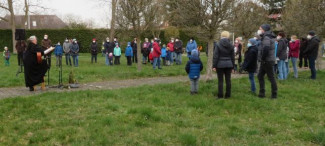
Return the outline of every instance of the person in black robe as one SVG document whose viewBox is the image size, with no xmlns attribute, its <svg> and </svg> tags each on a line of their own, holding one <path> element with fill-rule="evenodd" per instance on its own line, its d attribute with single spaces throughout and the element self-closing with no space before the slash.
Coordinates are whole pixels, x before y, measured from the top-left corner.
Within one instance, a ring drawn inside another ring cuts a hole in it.
<svg viewBox="0 0 325 146">
<path fill-rule="evenodd" d="M 48 69 L 48 65 L 46 61 L 47 60 L 42 60 L 42 62 L 40 63 L 38 63 L 37 58 L 37 52 L 40 52 L 43 57 L 44 55 L 44 51 L 41 46 L 37 44 L 37 39 L 35 36 L 31 36 L 29 39 L 30 42 L 29 43 L 27 49 L 24 54 L 23 59 L 24 66 L 25 72 L 24 71 L 25 77 L 25 81 L 26 87 L 29 87 L 30 91 L 34 91 L 35 89 L 35 87 L 34 86 L 39 84 L 42 83 L 42 90 L 46 90 L 45 89 L 44 77 Z"/>
</svg>

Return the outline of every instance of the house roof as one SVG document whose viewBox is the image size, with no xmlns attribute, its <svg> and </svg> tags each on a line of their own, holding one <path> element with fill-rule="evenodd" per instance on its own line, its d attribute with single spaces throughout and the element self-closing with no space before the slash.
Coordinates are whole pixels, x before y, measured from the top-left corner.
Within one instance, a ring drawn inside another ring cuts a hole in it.
<svg viewBox="0 0 325 146">
<path fill-rule="evenodd" d="M 60 18 L 55 15 L 30 15 L 30 28 L 33 29 L 58 29 L 67 27 L 67 23 L 66 25 Z M 25 15 L 17 15 L 15 16 L 16 26 L 18 28 L 27 28 L 27 24 L 25 21 Z M 10 25 L 9 22 L 4 21 L 0 21 L 0 29 L 10 29 Z M 10 16 L 8 15 L 7 15 L 4 17 L 8 20 L 10 20 Z"/>
</svg>

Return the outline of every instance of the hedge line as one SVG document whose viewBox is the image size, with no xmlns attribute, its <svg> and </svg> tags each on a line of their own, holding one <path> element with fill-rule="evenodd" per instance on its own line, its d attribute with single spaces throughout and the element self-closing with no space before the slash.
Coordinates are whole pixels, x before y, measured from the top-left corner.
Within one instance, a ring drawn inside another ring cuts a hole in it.
<svg viewBox="0 0 325 146">
<path fill-rule="evenodd" d="M 27 38 L 32 35 L 34 35 L 39 39 L 38 43 L 40 43 L 43 38 L 44 34 L 48 34 L 49 35 L 49 39 L 54 43 L 60 42 L 62 43 L 66 37 L 71 38 L 76 38 L 81 44 L 80 50 L 83 54 L 89 52 L 89 46 L 93 38 L 97 38 L 97 40 L 101 42 L 104 41 L 109 34 L 110 31 L 107 29 L 81 29 L 83 30 L 75 29 L 60 29 L 56 30 L 50 29 L 41 29 L 39 30 L 26 30 L 26 36 Z M 3 50 L 4 46 L 7 46 L 12 52 L 12 41 L 11 30 L 0 30 L 0 50 Z M 116 36 L 118 37 L 123 51 L 128 41 L 132 41 L 134 37 L 129 35 L 130 33 L 125 32 L 125 31 L 116 30 Z M 190 37 L 184 31 L 180 30 L 180 38 L 184 43 L 184 48 Z M 169 38 L 164 38 L 164 32 L 162 29 L 160 36 L 160 38 L 163 44 L 169 43 L 168 42 Z M 142 41 L 145 37 L 149 38 L 153 38 L 152 34 L 150 32 L 146 32 L 142 37 Z M 204 49 L 206 45 L 206 43 L 196 40 L 198 44 L 199 45 L 203 46 Z"/>
</svg>

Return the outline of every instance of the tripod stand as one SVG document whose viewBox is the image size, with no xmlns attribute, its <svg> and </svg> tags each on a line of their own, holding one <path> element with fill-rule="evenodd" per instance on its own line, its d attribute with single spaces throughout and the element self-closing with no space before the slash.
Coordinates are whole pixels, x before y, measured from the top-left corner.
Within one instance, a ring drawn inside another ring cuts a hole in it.
<svg viewBox="0 0 325 146">
<path fill-rule="evenodd" d="M 16 76 L 17 78 L 20 73 L 24 73 L 23 63 L 22 58 L 21 58 L 19 62 L 19 67 L 16 74 Z"/>
</svg>

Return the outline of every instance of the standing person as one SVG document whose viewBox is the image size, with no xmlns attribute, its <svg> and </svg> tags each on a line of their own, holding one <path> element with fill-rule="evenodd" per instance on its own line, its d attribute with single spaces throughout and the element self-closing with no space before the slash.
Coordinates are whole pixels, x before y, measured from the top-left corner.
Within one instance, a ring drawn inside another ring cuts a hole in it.
<svg viewBox="0 0 325 146">
<path fill-rule="evenodd" d="M 41 43 L 42 47 L 44 51 L 48 49 L 52 46 L 52 43 L 50 39 L 48 39 L 48 35 L 46 34 L 45 33 L 44 38 Z M 50 53 L 45 56 L 47 58 L 47 62 L 49 66 L 50 69 L 51 65 L 51 54 L 53 53 Z"/>
<path fill-rule="evenodd" d="M 278 44 L 277 49 L 277 57 L 279 61 L 278 62 L 278 69 L 279 73 L 278 78 L 280 80 L 286 80 L 287 78 L 287 73 L 288 71 L 286 65 L 287 55 L 288 57 L 287 50 L 287 41 L 283 32 L 280 32 L 277 37 Z"/>
<path fill-rule="evenodd" d="M 319 37 L 318 37 L 314 31 L 309 31 L 307 38 L 308 40 L 308 44 L 306 50 L 304 52 L 308 57 L 309 62 L 309 66 L 311 73 L 311 79 L 316 80 L 316 70 L 315 61 L 316 61 L 318 56 L 318 52 L 320 41 Z"/>
<path fill-rule="evenodd" d="M 133 50 L 132 62 L 135 63 L 139 62 L 138 61 L 137 54 L 137 38 L 133 38 L 135 39 L 131 42 L 131 46 Z"/>
<path fill-rule="evenodd" d="M 167 52 L 166 45 L 164 44 L 161 50 L 161 57 L 163 61 L 163 65 L 166 66 L 167 65 L 166 60 L 167 56 Z"/>
<path fill-rule="evenodd" d="M 275 40 L 274 44 L 275 46 L 275 50 L 274 48 L 275 52 L 275 55 L 276 59 L 274 67 L 274 72 L 276 76 L 278 73 L 278 66 L 279 58 L 277 57 L 278 45 L 278 40 Z"/>
<path fill-rule="evenodd" d="M 56 65 L 58 68 L 61 64 L 62 66 L 62 61 L 63 49 L 61 45 L 60 46 L 60 42 L 59 41 L 55 47 L 54 53 L 56 57 Z"/>
<path fill-rule="evenodd" d="M 119 47 L 120 46 L 121 46 L 119 42 L 117 37 L 114 37 L 114 43 L 115 47 L 114 45 L 115 48 L 117 43 Z"/>
<path fill-rule="evenodd" d="M 198 52 L 195 48 L 191 53 L 191 57 L 189 61 L 187 63 L 185 69 L 188 75 L 191 82 L 191 88 L 190 93 L 191 95 L 198 94 L 199 84 L 200 73 L 203 69 L 203 65 L 199 57 Z"/>
<path fill-rule="evenodd" d="M 258 53 L 257 42 L 254 38 L 250 38 L 247 45 L 248 50 L 246 51 L 245 56 L 244 63 L 242 65 L 241 70 L 244 70 L 248 72 L 249 74 L 249 78 L 251 86 L 251 92 L 254 94 L 256 94 L 256 90 L 255 79 L 254 75 L 256 71 L 257 67 L 257 57 Z"/>
<path fill-rule="evenodd" d="M 169 64 L 172 65 L 173 65 L 174 61 L 175 52 L 174 47 L 174 38 L 171 38 L 170 42 L 167 44 L 167 49 L 168 49 L 170 54 L 168 60 L 169 58 Z"/>
<path fill-rule="evenodd" d="M 239 68 L 241 64 L 242 60 L 242 43 L 241 43 L 239 38 L 236 38 L 234 45 L 235 47 L 234 51 L 235 55 L 235 60 L 237 60 L 237 65 L 235 62 L 235 67 L 234 67 L 235 69 L 233 70 L 238 71 Z"/>
<path fill-rule="evenodd" d="M 70 40 L 66 39 L 63 45 L 63 50 L 65 54 L 66 61 L 66 65 L 68 65 L 72 66 L 71 61 L 71 56 L 70 58 L 71 52 L 72 43 L 68 41 Z"/>
<path fill-rule="evenodd" d="M 300 41 L 298 40 L 296 35 L 292 35 L 291 38 L 291 40 L 289 44 L 290 51 L 289 52 L 289 58 L 291 58 L 291 60 L 294 72 L 294 77 L 297 78 L 298 78 L 297 60 L 298 60 L 299 55 Z"/>
<path fill-rule="evenodd" d="M 79 49 L 78 41 L 75 39 L 73 39 L 73 42 L 71 48 L 71 52 L 73 60 L 74 67 L 78 67 L 79 64 L 78 63 Z"/>
<path fill-rule="evenodd" d="M 16 46 L 16 48 L 18 55 L 17 54 L 18 63 L 19 67 L 21 65 L 23 65 L 23 53 L 25 52 L 27 45 L 25 41 L 23 40 L 18 40 L 15 46 Z"/>
<path fill-rule="evenodd" d="M 225 76 L 226 86 L 226 91 L 225 98 L 230 98 L 231 96 L 231 73 L 234 67 L 235 60 L 234 55 L 234 48 L 229 39 L 230 33 L 227 31 L 223 31 L 221 34 L 221 38 L 219 42 L 216 45 L 214 49 L 213 58 L 213 71 L 217 71 L 218 81 L 218 97 L 219 99 L 224 97 L 223 90 L 223 86 L 224 78 Z"/>
<path fill-rule="evenodd" d="M 23 63 L 24 61 L 24 66 L 25 84 L 27 88 L 28 86 L 30 91 L 34 91 L 35 89 L 35 85 L 40 84 L 40 82 L 42 86 L 42 90 L 46 90 L 45 89 L 44 77 L 48 69 L 48 65 L 46 61 L 44 60 L 38 60 L 37 55 L 37 53 L 41 53 L 42 56 L 44 56 L 44 51 L 42 47 L 37 44 L 37 39 L 35 36 L 31 36 L 29 39 L 30 42 L 29 43 L 27 49 L 24 54 Z"/>
<path fill-rule="evenodd" d="M 5 66 L 9 66 L 10 64 L 9 60 L 10 58 L 10 50 L 9 52 L 8 47 L 4 47 L 3 57 L 4 57 Z"/>
<path fill-rule="evenodd" d="M 309 68 L 308 67 L 308 56 L 305 54 L 304 53 L 307 47 L 308 43 L 308 42 L 307 38 L 303 37 L 304 38 L 301 38 L 300 46 L 299 51 L 300 49 L 299 60 L 299 68 L 302 68 L 304 66 L 305 69 Z"/>
<path fill-rule="evenodd" d="M 96 62 L 97 64 L 97 59 L 98 49 L 98 45 L 95 38 L 92 40 L 92 42 L 90 46 L 91 54 L 91 63 L 93 63 L 95 59 L 95 64 Z"/>
<path fill-rule="evenodd" d="M 125 50 L 125 55 L 127 59 L 127 65 L 130 66 L 132 65 L 132 58 L 134 54 L 133 53 L 133 47 L 132 49 L 131 44 L 132 43 L 128 42 L 128 45 L 126 49 Z"/>
<path fill-rule="evenodd" d="M 182 41 L 177 38 L 176 39 L 176 40 L 174 44 L 174 48 L 176 55 L 176 63 L 177 65 L 181 65 L 182 61 L 182 57 L 183 49 L 182 47 L 183 45 Z"/>
<path fill-rule="evenodd" d="M 142 46 L 141 52 L 143 56 L 142 63 L 145 64 L 146 64 L 148 59 L 149 54 L 149 50 L 148 52 L 150 45 L 150 43 L 148 39 L 149 38 L 145 38 L 145 41 Z"/>
<path fill-rule="evenodd" d="M 187 55 L 189 59 L 191 58 L 191 54 L 192 50 L 199 48 L 197 46 L 197 44 L 193 37 L 188 41 L 186 48 Z"/>
<path fill-rule="evenodd" d="M 153 49 L 152 53 L 153 61 L 153 69 L 156 69 L 156 66 L 158 66 L 158 69 L 162 69 L 161 66 L 161 62 L 160 58 L 161 54 L 161 48 L 160 48 L 158 40 L 156 39 L 153 44 Z"/>
<path fill-rule="evenodd" d="M 103 47 L 104 46 L 105 61 L 105 63 L 107 66 L 112 65 L 109 60 L 109 53 L 112 53 L 114 48 L 114 44 L 112 50 L 111 48 L 111 44 L 109 38 L 107 37 L 105 42 L 104 43 Z"/>
<path fill-rule="evenodd" d="M 273 69 L 273 67 L 275 63 L 276 58 L 274 54 L 275 54 L 274 47 L 275 49 L 274 41 L 275 35 L 273 34 L 271 30 L 271 26 L 268 24 L 264 24 L 260 26 L 259 30 L 259 34 L 261 37 L 260 51 L 258 53 L 258 58 L 261 63 L 260 68 L 258 75 L 258 78 L 260 86 L 259 97 L 264 99 L 265 95 L 265 82 L 264 77 L 266 73 L 271 83 L 272 93 L 271 99 L 276 99 L 277 97 L 277 85 Z"/>
<path fill-rule="evenodd" d="M 115 59 L 114 60 L 114 64 L 116 65 L 120 65 L 121 50 L 121 49 L 118 44 L 117 42 L 115 45 L 113 56 L 114 54 Z"/>
</svg>

